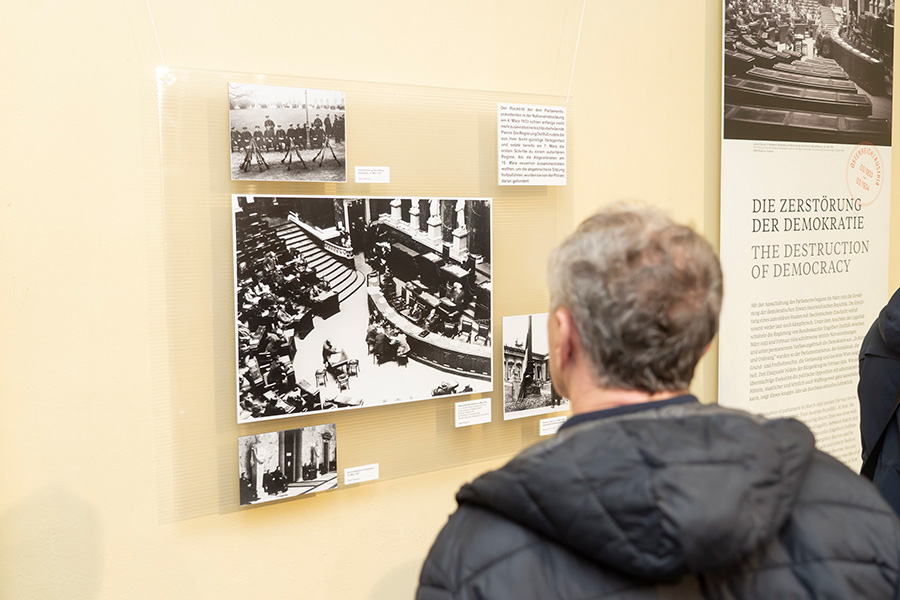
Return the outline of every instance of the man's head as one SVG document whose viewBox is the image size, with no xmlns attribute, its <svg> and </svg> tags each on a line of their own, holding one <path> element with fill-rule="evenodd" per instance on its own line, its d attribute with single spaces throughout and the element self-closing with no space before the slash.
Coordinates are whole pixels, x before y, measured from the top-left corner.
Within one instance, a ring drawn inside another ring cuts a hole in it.
<svg viewBox="0 0 900 600">
<path fill-rule="evenodd" d="M 593 385 L 601 388 L 631 390 L 654 394 L 688 389 L 697 363 L 716 333 L 722 297 L 722 277 L 720 264 L 710 245 L 690 228 L 673 222 L 657 210 L 616 205 L 599 212 L 587 219 L 551 254 L 548 273 L 551 301 L 550 325 L 551 359 L 554 381 L 565 379 L 563 371 L 575 364 L 588 371 Z"/>
</svg>

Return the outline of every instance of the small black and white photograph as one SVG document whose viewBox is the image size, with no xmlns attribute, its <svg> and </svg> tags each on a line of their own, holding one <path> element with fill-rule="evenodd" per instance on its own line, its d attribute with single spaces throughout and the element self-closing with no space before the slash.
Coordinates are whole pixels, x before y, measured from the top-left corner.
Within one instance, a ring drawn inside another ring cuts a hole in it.
<svg viewBox="0 0 900 600">
<path fill-rule="evenodd" d="M 851 0 L 846 9 L 816 0 L 726 0 L 724 16 L 724 139 L 733 139 L 856 145 L 862 143 L 884 146 L 891 145 L 893 40 L 893 6 L 882 0 L 870 2 Z"/>
<path fill-rule="evenodd" d="M 229 83 L 229 113 L 231 144 L 230 160 L 232 180 L 325 182 L 346 182 L 346 124 L 345 93 L 341 91 L 310 89 L 242 83 Z"/>
<path fill-rule="evenodd" d="M 504 420 L 516 419 L 559 411 L 569 411 L 569 402 L 557 393 L 551 382 L 548 360 L 549 352 L 547 329 L 548 313 L 534 314 L 502 317 L 503 359 L 503 400 Z"/>
<path fill-rule="evenodd" d="M 233 196 L 235 253 L 238 423 L 242 423 L 328 410 L 346 410 L 439 397 L 492 392 L 491 199 L 478 198 L 423 198 L 283 196 Z"/>
<path fill-rule="evenodd" d="M 337 488 L 337 452 L 336 425 L 332 423 L 295 429 L 239 437 L 240 506 L 254 504 L 331 490 Z"/>
</svg>

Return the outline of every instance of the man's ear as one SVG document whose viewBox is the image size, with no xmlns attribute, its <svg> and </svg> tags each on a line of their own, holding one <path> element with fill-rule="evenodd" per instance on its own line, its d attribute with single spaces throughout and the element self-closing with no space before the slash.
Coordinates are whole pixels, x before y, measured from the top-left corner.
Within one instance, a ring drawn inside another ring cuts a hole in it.
<svg viewBox="0 0 900 600">
<path fill-rule="evenodd" d="M 556 333 L 555 346 L 555 352 L 558 366 L 561 370 L 571 366 L 574 356 L 577 335 L 572 316 L 570 312 L 564 307 L 559 307 L 554 312 L 552 316 L 555 320 Z"/>
</svg>

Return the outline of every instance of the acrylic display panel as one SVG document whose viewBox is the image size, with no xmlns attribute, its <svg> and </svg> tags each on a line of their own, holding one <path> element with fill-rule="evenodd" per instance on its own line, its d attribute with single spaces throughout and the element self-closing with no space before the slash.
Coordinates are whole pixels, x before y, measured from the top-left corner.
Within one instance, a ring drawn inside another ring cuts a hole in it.
<svg viewBox="0 0 900 600">
<path fill-rule="evenodd" d="M 393 200 L 400 200 L 400 220 L 408 222 L 413 199 L 448 201 L 490 199 L 491 240 L 490 285 L 493 319 L 547 310 L 544 275 L 547 253 L 571 227 L 570 200 L 573 172 L 566 187 L 497 185 L 497 102 L 564 106 L 565 98 L 535 94 L 431 88 L 391 84 L 171 68 L 159 73 L 158 100 L 164 203 L 148 208 L 147 235 L 164 249 L 165 262 L 152 280 L 163 282 L 165 302 L 154 306 L 150 316 L 160 331 L 154 339 L 154 429 L 157 437 L 160 520 L 166 522 L 239 509 L 238 438 L 334 422 L 340 434 L 341 450 L 337 459 L 338 492 L 342 485 L 344 469 L 377 464 L 380 480 L 391 479 L 513 454 L 539 439 L 537 419 L 502 420 L 502 344 L 490 344 L 492 391 L 463 392 L 456 396 L 431 394 L 451 373 L 428 379 L 422 401 L 370 405 L 364 397 L 364 409 L 292 412 L 273 420 L 236 421 L 239 384 L 234 235 L 234 197 L 356 199 L 380 215 L 390 215 Z M 313 90 L 338 90 L 344 94 L 346 117 L 346 182 L 231 180 L 229 82 Z M 455 402 L 490 397 L 495 418 L 488 424 L 454 428 Z M 359 376 L 349 375 L 349 390 L 356 394 L 363 373 L 374 366 L 362 333 L 356 332 L 352 360 L 358 356 Z M 389 183 L 356 183 L 357 167 L 389 167 Z M 440 303 L 451 294 L 438 281 L 437 294 L 424 290 Z M 467 316 L 476 339 L 483 335 L 469 305 Z M 454 210 L 445 211 L 451 251 Z M 337 381 L 330 374 L 325 387 L 330 394 L 337 392 Z M 568 127 L 577 125 L 577 113 L 567 106 Z M 449 341 L 464 333 L 461 317 Z M 410 316 L 413 308 L 407 302 L 398 312 Z M 319 501 L 291 503 L 303 510 Z M 366 302 L 369 289 L 382 283 L 366 280 Z M 410 359 L 406 372 L 423 362 Z M 396 362 L 384 364 L 403 374 Z M 321 365 L 322 344 L 316 350 Z"/>
</svg>

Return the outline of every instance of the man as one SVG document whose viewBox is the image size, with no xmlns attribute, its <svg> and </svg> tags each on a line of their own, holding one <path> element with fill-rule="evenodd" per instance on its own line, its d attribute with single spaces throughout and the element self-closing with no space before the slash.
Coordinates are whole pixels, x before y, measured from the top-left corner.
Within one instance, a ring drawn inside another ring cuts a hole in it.
<svg viewBox="0 0 900 600">
<path fill-rule="evenodd" d="M 389 347 L 389 336 L 383 327 L 376 329 L 374 339 L 373 353 L 374 355 L 376 364 L 381 364 L 387 360 L 387 351 Z"/>
<path fill-rule="evenodd" d="M 279 392 L 283 394 L 293 388 L 292 383 L 289 378 L 289 371 L 287 367 L 288 357 L 281 357 L 277 360 L 273 360 L 269 369 L 266 379 L 267 385 L 272 386 Z"/>
<path fill-rule="evenodd" d="M 332 368 L 336 364 L 343 362 L 347 360 L 347 356 L 345 351 L 334 344 L 330 339 L 326 339 L 323 345 L 322 352 L 323 363 L 326 368 Z"/>
<path fill-rule="evenodd" d="M 325 145 L 325 139 L 324 130 L 320 120 L 317 119 L 318 124 L 314 124 L 310 132 L 310 147 L 314 149 L 321 148 Z"/>
<path fill-rule="evenodd" d="M 298 146 L 297 135 L 298 137 L 298 131 L 294 127 L 294 123 L 290 123 L 288 128 L 286 132 L 287 138 L 287 149 L 290 149 L 291 145 Z"/>
<path fill-rule="evenodd" d="M 900 515 L 900 438 L 898 434 L 897 415 L 890 415 L 900 387 L 900 290 L 897 290 L 872 325 L 861 346 L 859 358 L 860 380 L 858 386 L 858 394 L 860 405 L 860 422 L 864 461 L 868 458 L 883 431 L 885 436 L 880 453 L 875 459 L 874 483 L 894 510 Z"/>
<path fill-rule="evenodd" d="M 399 364 L 406 364 L 408 360 L 408 356 L 410 349 L 407 336 L 401 330 L 397 329 L 395 334 L 390 341 L 394 351 L 395 357 Z"/>
<path fill-rule="evenodd" d="M 241 134 L 241 147 L 244 151 L 250 147 L 253 137 L 251 133 L 247 127 L 243 127 Z"/>
<path fill-rule="evenodd" d="M 287 139 L 285 130 L 283 129 L 281 125 L 278 125 L 275 132 L 276 148 L 280 151 L 284 151 L 288 149 Z"/>
<path fill-rule="evenodd" d="M 334 130 L 334 138 L 336 142 L 343 142 L 345 134 L 345 124 L 344 116 L 343 115 L 335 117 Z"/>
<path fill-rule="evenodd" d="M 231 129 L 231 148 L 232 152 L 239 150 L 241 146 L 241 133 L 233 126 Z"/>
<path fill-rule="evenodd" d="M 717 331 L 722 292 L 721 268 L 711 246 L 694 232 L 653 211 L 615 207 L 591 216 L 552 254 L 549 267 L 550 307 L 548 330 L 550 375 L 558 392 L 570 399 L 573 416 L 552 439 L 527 449 L 502 468 L 483 475 L 457 493 L 458 508 L 436 540 L 422 568 L 417 599 L 576 599 L 818 598 L 845 599 L 897 598 L 900 591 L 900 523 L 870 484 L 816 448 L 811 431 L 794 419 L 767 420 L 744 412 L 701 404 L 688 390 L 696 365 Z"/>
<path fill-rule="evenodd" d="M 276 150 L 276 139 L 274 130 L 267 127 L 266 128 L 263 134 L 265 146 L 264 150 L 269 151 Z"/>
<path fill-rule="evenodd" d="M 297 127 L 298 144 L 301 150 L 305 150 L 307 146 L 308 130 L 308 123 L 302 123 Z"/>
</svg>

